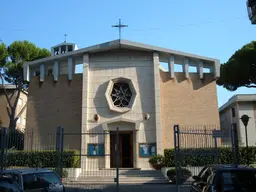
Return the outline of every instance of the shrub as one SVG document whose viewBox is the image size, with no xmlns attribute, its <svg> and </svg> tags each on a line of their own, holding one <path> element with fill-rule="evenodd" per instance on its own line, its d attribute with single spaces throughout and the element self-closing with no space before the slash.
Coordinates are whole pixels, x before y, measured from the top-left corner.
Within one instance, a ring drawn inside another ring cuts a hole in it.
<svg viewBox="0 0 256 192">
<path fill-rule="evenodd" d="M 68 171 L 64 169 L 62 171 L 62 178 L 68 178 Z M 60 175 L 55 168 L 47 168 L 54 171 L 60 176 Z"/>
<path fill-rule="evenodd" d="M 62 174 L 62 178 L 67 178 L 68 177 L 68 173 L 67 170 L 63 169 Z"/>
<path fill-rule="evenodd" d="M 181 168 L 180 171 L 181 175 L 180 179 L 182 183 L 186 181 L 188 178 L 192 176 L 192 172 L 190 170 L 183 168 Z M 169 179 L 170 180 L 174 183 L 176 183 L 176 169 L 170 169 L 167 171 L 167 175 Z"/>
<path fill-rule="evenodd" d="M 154 155 L 149 159 L 149 163 L 154 164 L 160 164 L 158 165 L 164 164 L 164 157 L 163 156 L 158 154 L 159 155 Z"/>
<path fill-rule="evenodd" d="M 13 130 L 11 129 L 6 129 L 5 142 L 6 148 L 9 149 L 11 148 L 17 150 L 23 150 L 24 148 L 24 132 L 21 131 L 17 129 Z M 2 138 L 2 135 L 1 137 L 2 132 L 0 127 L 0 143 Z"/>
<path fill-rule="evenodd" d="M 56 167 L 56 151 L 12 151 L 14 152 L 9 152 L 7 155 L 7 167 L 14 166 L 36 167 Z M 63 153 L 63 157 L 62 161 L 64 169 L 65 168 L 74 168 L 79 167 L 79 161 L 80 159 L 76 150 L 72 150 L 68 151 L 64 151 Z"/>
<path fill-rule="evenodd" d="M 216 163 L 216 159 L 214 155 L 216 150 L 217 149 L 211 148 L 213 149 L 197 148 L 192 148 L 190 149 L 185 149 L 181 150 L 184 152 L 188 151 L 192 154 L 190 155 L 183 156 L 181 155 L 179 160 L 179 162 L 181 166 L 204 166 L 210 164 L 214 164 Z M 218 147 L 219 163 L 222 164 L 232 164 L 234 161 L 234 156 L 232 152 L 232 148 L 230 147 L 220 147 L 219 149 Z M 168 167 L 175 167 L 175 154 L 174 149 L 165 149 L 164 152 L 165 166 Z M 249 163 L 253 165 L 256 161 L 256 147 L 249 147 L 248 149 Z M 245 147 L 239 147 L 239 152 L 240 164 L 246 164 L 247 160 L 247 152 Z M 213 154 L 211 156 L 209 152 Z"/>
</svg>

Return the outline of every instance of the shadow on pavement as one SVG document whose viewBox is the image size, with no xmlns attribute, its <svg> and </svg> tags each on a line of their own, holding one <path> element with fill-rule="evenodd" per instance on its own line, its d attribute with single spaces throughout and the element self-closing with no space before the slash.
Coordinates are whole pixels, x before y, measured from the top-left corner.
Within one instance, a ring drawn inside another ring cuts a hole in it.
<svg viewBox="0 0 256 192">
<path fill-rule="evenodd" d="M 153 192 L 157 191 L 166 192 L 176 192 L 176 187 L 175 185 L 167 184 L 146 184 L 132 185 L 120 184 L 119 188 L 119 192 Z M 80 185 L 72 185 L 66 186 L 66 192 L 115 192 L 116 190 L 116 185 L 84 185 L 78 184 Z M 180 192 L 189 192 L 190 190 L 189 186 L 183 186 L 180 188 Z"/>
</svg>

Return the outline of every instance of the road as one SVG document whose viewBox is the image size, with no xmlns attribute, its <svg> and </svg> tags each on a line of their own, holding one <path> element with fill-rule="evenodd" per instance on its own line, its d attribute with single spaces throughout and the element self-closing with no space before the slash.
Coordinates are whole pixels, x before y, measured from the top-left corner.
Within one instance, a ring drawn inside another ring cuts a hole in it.
<svg viewBox="0 0 256 192">
<path fill-rule="evenodd" d="M 164 192 L 176 192 L 176 187 L 175 185 L 165 184 L 148 184 L 130 185 L 126 185 L 122 184 L 119 188 L 119 192 Z M 114 185 L 70 185 L 71 186 L 66 186 L 66 192 L 116 192 L 116 186 Z M 189 192 L 189 187 L 185 187 L 185 186 L 180 188 L 180 192 Z"/>
</svg>

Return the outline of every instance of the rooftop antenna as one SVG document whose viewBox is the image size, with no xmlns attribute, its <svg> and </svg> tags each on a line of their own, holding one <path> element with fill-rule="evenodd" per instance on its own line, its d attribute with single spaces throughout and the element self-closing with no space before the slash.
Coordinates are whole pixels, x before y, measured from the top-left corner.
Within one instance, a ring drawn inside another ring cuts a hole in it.
<svg viewBox="0 0 256 192">
<path fill-rule="evenodd" d="M 127 27 L 129 26 L 127 25 L 122 24 L 121 19 L 119 19 L 119 24 L 117 25 L 112 25 L 112 27 L 120 28 L 119 29 L 119 40 L 121 40 L 121 32 L 122 28 Z"/>
<path fill-rule="evenodd" d="M 66 37 L 69 35 L 65 34 L 64 33 L 64 38 L 65 38 L 64 42 L 66 43 Z"/>
</svg>

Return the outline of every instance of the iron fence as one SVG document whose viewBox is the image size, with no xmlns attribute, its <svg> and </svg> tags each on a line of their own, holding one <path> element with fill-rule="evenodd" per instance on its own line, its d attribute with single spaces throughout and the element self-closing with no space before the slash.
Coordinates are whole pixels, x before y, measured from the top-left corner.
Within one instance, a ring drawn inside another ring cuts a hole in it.
<svg viewBox="0 0 256 192">
<path fill-rule="evenodd" d="M 175 156 L 176 184 L 177 190 L 182 185 L 191 184 L 193 180 L 192 177 L 194 175 L 198 175 L 204 166 L 211 164 L 217 164 L 221 163 L 219 157 L 220 148 L 227 148 L 231 150 L 234 155 L 230 157 L 234 163 L 238 163 L 238 149 L 237 133 L 236 128 L 233 124 L 229 132 L 219 130 L 218 126 L 199 126 L 195 127 L 189 126 L 184 126 L 174 125 L 174 138 Z"/>
<path fill-rule="evenodd" d="M 39 167 L 53 169 L 62 177 L 66 185 L 70 186 L 75 185 L 87 185 L 102 186 L 105 184 L 115 185 L 118 189 L 119 185 L 119 128 L 112 132 L 108 131 L 103 131 L 97 132 L 93 131 L 81 132 L 65 132 L 63 127 L 57 127 L 56 132 L 48 133 L 37 133 L 33 131 L 29 132 L 11 131 L 5 128 L 1 129 L 0 141 L 1 147 L 0 162 L 1 170 L 23 168 L 32 168 Z M 114 161 L 110 163 L 110 157 L 112 154 Z M 115 140 L 114 143 L 110 140 L 111 138 Z M 110 146 L 113 150 L 110 154 Z"/>
</svg>

